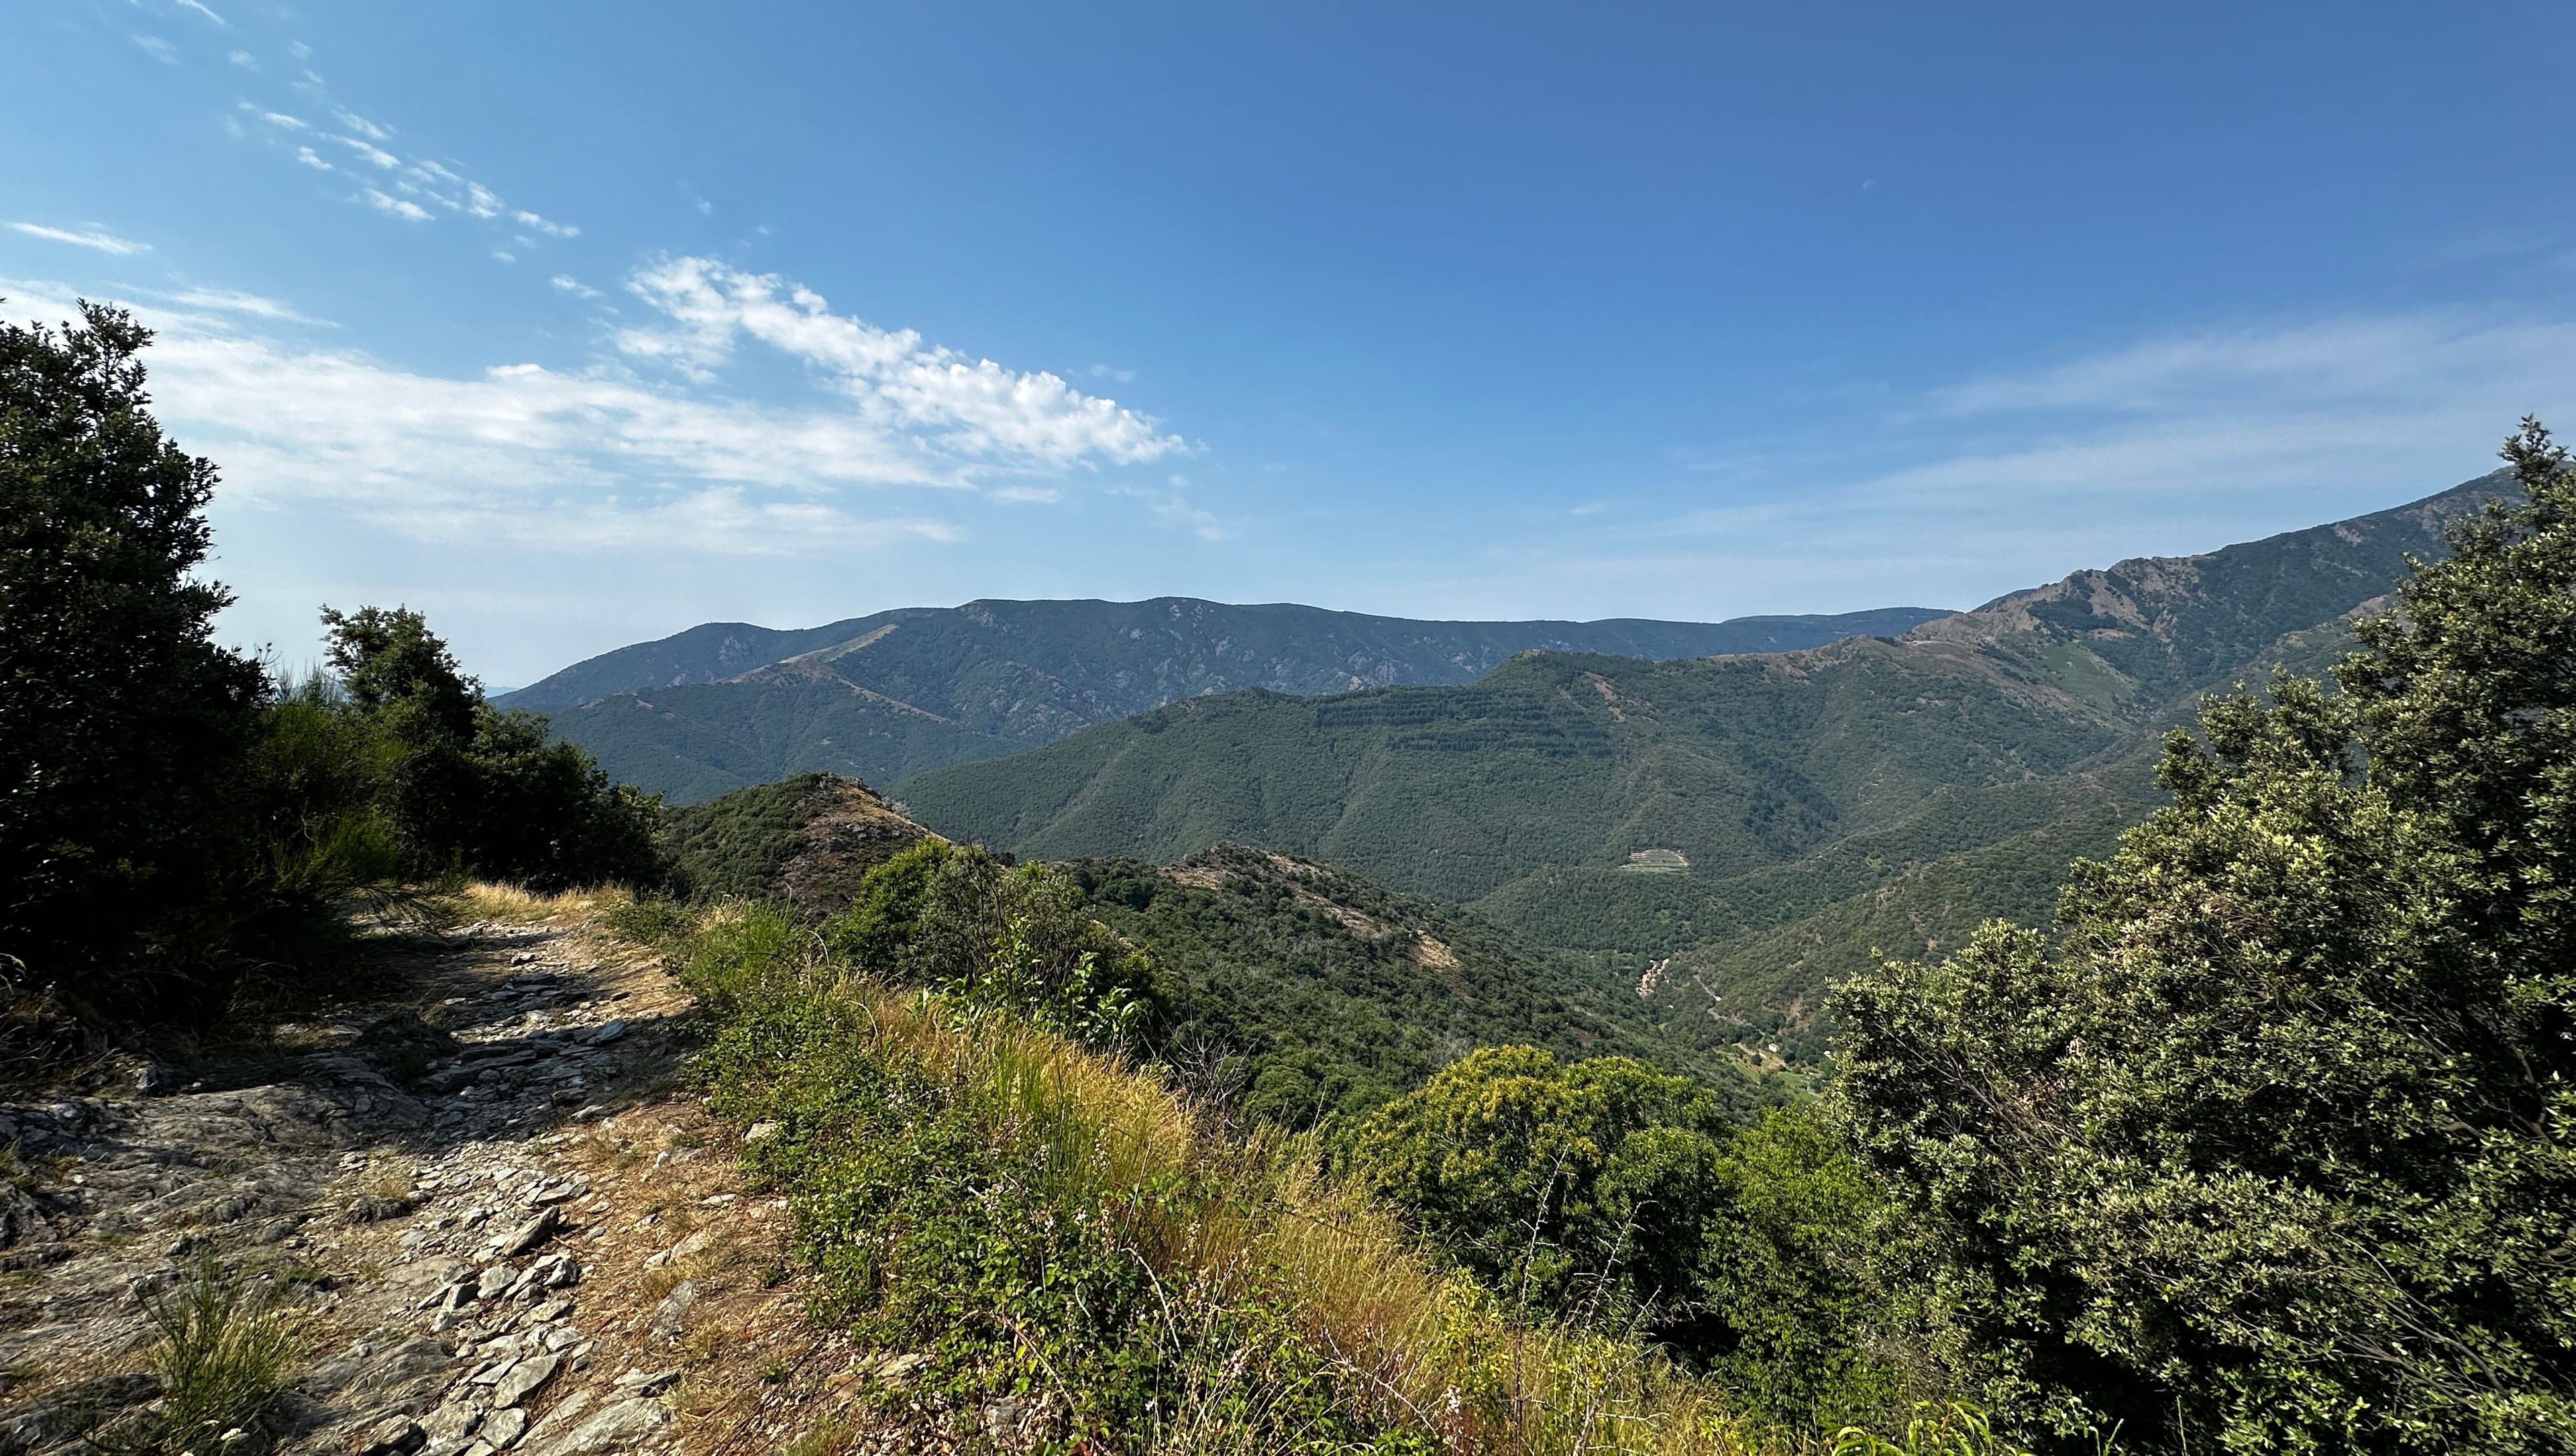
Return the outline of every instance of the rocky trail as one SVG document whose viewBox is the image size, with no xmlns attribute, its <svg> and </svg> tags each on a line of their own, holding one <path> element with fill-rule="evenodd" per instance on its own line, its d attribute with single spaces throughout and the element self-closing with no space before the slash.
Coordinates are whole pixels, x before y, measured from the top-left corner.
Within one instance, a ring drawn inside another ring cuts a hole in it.
<svg viewBox="0 0 2576 1456">
<path fill-rule="evenodd" d="M 268 1304 L 292 1331 L 298 1374 L 262 1431 L 205 1433 L 193 1456 L 264 1449 L 376 1456 L 607 1456 L 611 1453 L 848 1450 L 859 1443 L 842 1415 L 861 1382 L 901 1374 L 901 1364 L 866 1360 L 804 1318 L 805 1293 L 787 1258 L 784 1201 L 745 1196 L 731 1139 L 682 1084 L 680 1022 L 689 1000 L 649 952 L 606 934 L 583 902 L 479 892 L 480 921 L 440 944 L 394 951 L 400 993 L 291 1031 L 293 1052 L 214 1069 L 141 1068 L 131 1093 L 0 1106 L 0 1454 L 108 1449 L 166 1394 L 153 1367 L 154 1313 L 186 1281 L 214 1276 Z"/>
</svg>

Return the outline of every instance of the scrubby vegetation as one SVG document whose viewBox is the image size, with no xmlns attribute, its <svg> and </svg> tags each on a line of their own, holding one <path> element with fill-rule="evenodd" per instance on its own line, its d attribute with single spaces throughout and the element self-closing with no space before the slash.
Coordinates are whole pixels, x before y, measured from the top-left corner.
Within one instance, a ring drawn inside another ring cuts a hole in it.
<svg viewBox="0 0 2576 1456">
<path fill-rule="evenodd" d="M 1086 893 L 1087 911 L 1151 955 L 1164 1012 L 1153 1027 L 1155 1056 L 1189 1071 L 1193 1086 L 1240 1104 L 1250 1116 L 1291 1128 L 1358 1118 L 1477 1046 L 1528 1041 L 1568 1059 L 1620 1054 L 1702 1078 L 1705 1096 L 1738 1113 L 1761 1103 L 1765 1091 L 1727 1059 L 1695 1056 L 1659 1028 L 1654 1010 L 1630 988 L 1528 953 L 1488 925 L 1325 865 L 1235 845 L 1220 845 L 1169 868 L 1122 860 L 1076 861 L 1065 868 Z"/>
<path fill-rule="evenodd" d="M 394 608 L 330 614 L 332 676 L 293 682 L 214 640 L 213 619 L 230 595 L 198 574 L 210 541 L 203 511 L 217 482 L 214 467 L 165 439 L 150 416 L 140 355 L 150 335 L 114 309 L 93 307 L 67 332 L 0 324 L 0 965 L 11 991 L 10 1026 L 41 1022 L 28 1008 L 51 1006 L 92 1022 L 201 1022 L 341 958 L 349 913 L 398 907 L 439 878 L 468 872 L 538 885 L 655 881 L 663 872 L 653 801 L 611 783 L 576 746 L 549 740 L 541 718 L 494 711 L 417 614 Z"/>
<path fill-rule="evenodd" d="M 674 964 L 702 997 L 718 1029 L 702 1064 L 721 1114 L 762 1133 L 747 1153 L 755 1170 L 793 1198 L 800 1248 L 830 1293 L 824 1312 L 872 1344 L 929 1355 L 922 1383 L 888 1402 L 881 1418 L 964 1435 L 998 1431 L 1054 1449 L 1282 1451 L 1740 1451 L 1809 1449 L 1831 1438 L 1800 1421 L 1784 1424 L 1608 1319 L 1557 1316 L 1580 1279 L 1537 1290 L 1507 1287 L 1432 1253 L 1363 1179 L 1334 1174 L 1315 1134 L 1241 1133 L 1222 1116 L 1114 1052 L 973 996 L 919 990 L 858 966 L 771 908 L 722 909 L 675 947 Z"/>
<path fill-rule="evenodd" d="M 2168 741 L 2162 779 L 2176 799 L 2069 886 L 2061 945 L 1999 923 L 1942 964 L 1892 964 L 1841 991 L 1843 1086 L 1859 1151 L 1894 1200 L 1886 1250 L 1954 1366 L 2029 1427 L 2067 1437 L 2115 1429 L 2156 1449 L 2541 1452 L 2576 1446 L 2576 1155 L 2576 903 L 2576 678 L 2576 468 L 2535 422 L 2505 447 L 2527 504 L 2495 507 L 2453 532 L 2451 560 L 2419 567 L 2336 672 L 2339 696 L 2298 678 L 2209 704 L 2199 734 Z"/>
</svg>

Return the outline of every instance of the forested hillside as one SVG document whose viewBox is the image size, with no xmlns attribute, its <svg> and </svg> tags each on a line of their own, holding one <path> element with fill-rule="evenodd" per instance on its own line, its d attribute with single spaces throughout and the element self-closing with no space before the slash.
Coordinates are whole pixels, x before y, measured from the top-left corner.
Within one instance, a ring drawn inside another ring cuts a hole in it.
<svg viewBox="0 0 2576 1456">
<path fill-rule="evenodd" d="M 1712 624 L 1634 620 L 1496 623 L 1411 621 L 1291 605 L 1241 606 L 1165 597 L 1145 602 L 983 601 L 952 609 L 909 608 L 795 632 L 717 623 L 578 663 L 508 697 L 508 705 L 542 710 L 623 778 L 687 802 L 806 770 L 829 770 L 880 783 L 939 766 L 1003 756 L 1178 699 L 1250 688 L 1310 696 L 1399 683 L 1469 683 L 1521 650 L 1547 648 L 1659 659 L 1806 648 L 1858 634 L 1896 634 L 1942 614 L 1927 608 L 1894 608 L 1830 616 L 1753 617 Z"/>
<path fill-rule="evenodd" d="M 1788 1025 L 1798 1048 L 1828 973 L 1866 964 L 1872 949 L 1923 954 L 1994 913 L 2041 919 L 2070 858 L 2100 851 L 2156 802 L 2149 743 L 2205 690 L 2327 652 L 2345 614 L 2391 589 L 2410 554 L 2439 555 L 2442 525 L 2505 487 L 2491 475 L 2409 506 L 2191 557 L 2126 561 L 1919 626 L 1900 639 L 1857 638 L 1792 653 L 1664 663 L 1560 653 L 1525 653 L 1469 687 L 1400 687 L 1312 700 L 1261 691 L 1187 700 L 1008 759 L 921 774 L 893 790 L 915 816 L 943 831 L 1043 857 L 1119 854 L 1169 861 L 1229 838 L 1341 863 L 1403 890 L 1467 904 L 1543 946 L 1588 953 L 1606 974 L 1676 956 L 1660 994 L 1732 996 L 1717 1024 Z"/>
</svg>

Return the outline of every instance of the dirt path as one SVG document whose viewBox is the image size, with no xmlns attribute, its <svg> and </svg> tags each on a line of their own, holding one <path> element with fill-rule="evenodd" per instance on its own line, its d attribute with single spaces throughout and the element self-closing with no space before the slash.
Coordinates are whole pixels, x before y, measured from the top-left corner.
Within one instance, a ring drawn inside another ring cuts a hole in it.
<svg viewBox="0 0 2576 1456">
<path fill-rule="evenodd" d="M 305 1363 L 273 1422 L 275 1449 L 394 1456 L 556 1455 L 850 1449 L 845 1398 L 877 1368 L 804 1320 L 805 1291 L 788 1270 L 784 1203 L 745 1196 L 728 1132 L 706 1116 L 681 1081 L 680 1017 L 689 1002 L 649 953 L 605 934 L 583 904 L 490 893 L 454 945 L 406 953 L 399 1000 L 360 1006 L 301 1032 L 310 1050 L 206 1074 L 147 1069 L 133 1094 L 0 1106 L 0 1143 L 14 1148 L 0 1200 L 0 1455 L 96 1450 L 83 1436 L 163 1394 L 149 1367 L 152 1302 L 209 1263 L 277 1304 L 292 1322 Z"/>
</svg>

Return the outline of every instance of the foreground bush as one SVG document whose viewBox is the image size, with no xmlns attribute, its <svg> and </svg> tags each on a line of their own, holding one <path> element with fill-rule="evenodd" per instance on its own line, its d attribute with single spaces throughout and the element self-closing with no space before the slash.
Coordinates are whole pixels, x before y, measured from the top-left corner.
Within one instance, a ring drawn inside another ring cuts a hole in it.
<svg viewBox="0 0 2576 1456">
<path fill-rule="evenodd" d="M 2340 697 L 2297 679 L 2207 706 L 2201 734 L 2172 737 L 2161 775 L 2176 802 L 2127 836 L 2113 861 L 2081 866 L 2064 902 L 2064 944 L 1998 924 L 1940 966 L 1892 965 L 1838 993 L 1844 1083 L 1865 1158 L 1892 1190 L 1891 1278 L 1910 1287 L 1959 1371 L 2074 1450 L 2114 1428 L 2134 1443 L 2176 1451 L 2564 1452 L 2576 1443 L 2576 869 L 2576 469 L 2534 421 L 2505 448 L 2526 498 L 2454 531 L 2452 559 L 2420 567 L 2339 671 Z"/>
<path fill-rule="evenodd" d="M 242 871 L 239 773 L 257 733 L 264 678 L 257 664 L 214 643 L 212 619 L 231 599 L 224 587 L 196 576 L 211 540 L 203 511 L 217 479 L 213 466 L 168 442 L 148 413 L 139 355 L 150 335 L 120 311 L 84 305 L 82 322 L 61 333 L 0 323 L 0 975 L 84 1003 L 130 1008 L 193 992 L 206 960 L 194 914 L 232 891 Z"/>
</svg>

